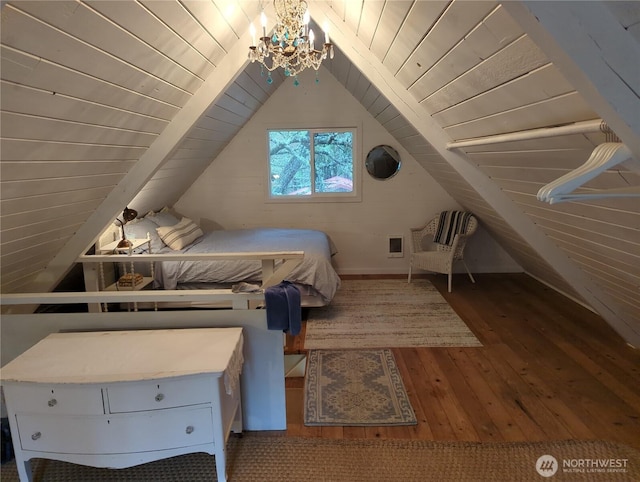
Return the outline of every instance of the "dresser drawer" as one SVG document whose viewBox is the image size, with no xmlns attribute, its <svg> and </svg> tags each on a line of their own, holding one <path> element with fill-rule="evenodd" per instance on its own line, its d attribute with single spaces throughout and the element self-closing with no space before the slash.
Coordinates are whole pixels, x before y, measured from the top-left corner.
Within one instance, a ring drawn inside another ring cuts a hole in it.
<svg viewBox="0 0 640 482">
<path fill-rule="evenodd" d="M 131 414 L 124 414 L 109 416 L 91 416 L 79 417 L 71 416 L 17 415 L 17 422 L 22 449 L 43 452 L 77 454 L 105 454 L 130 453 L 169 449 L 210 443 L 213 448 L 213 431 L 212 412 L 210 407 L 192 407 Z"/>
<path fill-rule="evenodd" d="M 111 385 L 106 388 L 109 409 L 109 413 L 121 413 L 170 408 L 194 405 L 211 402 L 213 395 L 213 384 L 219 381 L 214 377 L 202 375 L 203 376 L 185 377 L 177 379 L 158 380 L 146 382 L 122 383 Z"/>
<path fill-rule="evenodd" d="M 59 414 L 96 415 L 105 413 L 101 387 L 82 385 L 62 385 L 28 384 L 22 384 L 6 384 L 5 389 L 6 396 L 9 403 L 14 402 L 15 406 L 11 407 L 17 413 Z"/>
</svg>

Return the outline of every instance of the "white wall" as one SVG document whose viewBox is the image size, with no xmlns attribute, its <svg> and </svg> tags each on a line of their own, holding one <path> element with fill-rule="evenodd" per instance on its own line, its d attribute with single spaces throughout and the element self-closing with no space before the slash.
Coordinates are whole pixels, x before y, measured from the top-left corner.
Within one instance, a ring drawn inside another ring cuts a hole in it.
<svg viewBox="0 0 640 482">
<path fill-rule="evenodd" d="M 328 71 L 321 69 L 317 85 L 314 72 L 304 72 L 297 87 L 290 81 L 285 82 L 269 99 L 211 165 L 184 194 L 174 207 L 188 216 L 211 218 L 227 229 L 247 228 L 263 226 L 319 229 L 328 233 L 338 248 L 334 263 L 340 274 L 365 274 L 406 273 L 408 268 L 409 228 L 419 226 L 441 210 L 460 207 L 362 106 Z M 300 127 L 309 125 L 330 127 L 361 126 L 361 152 L 357 167 L 362 169 L 361 178 L 362 202 L 322 203 L 267 203 L 267 152 L 266 129 L 272 127 Z M 482 230 L 469 246 L 470 268 L 477 272 L 520 271 L 519 266 Z M 371 178 L 364 168 L 364 159 L 371 148 L 380 144 L 389 144 L 399 151 L 402 161 L 401 171 L 389 180 L 381 181 Z M 402 259 L 387 257 L 388 235 L 404 235 L 405 255 Z"/>
</svg>

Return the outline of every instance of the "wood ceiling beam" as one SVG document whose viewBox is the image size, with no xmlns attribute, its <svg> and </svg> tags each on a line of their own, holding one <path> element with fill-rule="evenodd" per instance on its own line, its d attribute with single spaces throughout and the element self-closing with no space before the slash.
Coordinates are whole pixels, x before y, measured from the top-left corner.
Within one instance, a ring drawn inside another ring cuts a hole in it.
<svg viewBox="0 0 640 482">
<path fill-rule="evenodd" d="M 629 343 L 635 346 L 640 346 L 640 334 L 630 326 L 608 307 L 612 304 L 608 296 L 580 270 L 558 246 L 554 244 L 490 178 L 474 166 L 462 151 L 448 150 L 446 146 L 451 140 L 443 129 L 423 108 L 392 74 L 369 50 L 355 34 L 344 27 L 344 23 L 325 1 L 311 1 L 313 18 L 321 25 L 327 19 L 332 40 L 348 58 L 373 84 L 458 173 L 512 228 L 520 236 L 529 243 L 532 249 L 551 266 Z"/>
</svg>

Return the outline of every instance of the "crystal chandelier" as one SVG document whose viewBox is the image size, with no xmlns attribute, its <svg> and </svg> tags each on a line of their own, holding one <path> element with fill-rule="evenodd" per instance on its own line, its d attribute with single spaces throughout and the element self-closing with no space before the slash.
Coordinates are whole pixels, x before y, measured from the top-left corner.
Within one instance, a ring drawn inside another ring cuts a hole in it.
<svg viewBox="0 0 640 482">
<path fill-rule="evenodd" d="M 272 84 L 271 72 L 280 67 L 284 69 L 284 76 L 294 77 L 294 85 L 299 85 L 297 75 L 305 69 L 311 67 L 317 72 L 323 60 L 328 56 L 332 59 L 334 55 L 333 46 L 330 42 L 327 27 L 324 28 L 324 42 L 320 50 L 315 49 L 315 40 L 313 30 L 309 29 L 309 22 L 310 18 L 306 0 L 274 0 L 274 4 L 277 20 L 272 36 L 268 37 L 266 31 L 267 19 L 263 11 L 261 15 L 262 35 L 256 44 L 256 31 L 252 23 L 250 29 L 252 44 L 249 49 L 248 57 L 252 63 L 257 61 L 262 64 L 263 74 L 265 67 L 268 72 L 267 83 Z"/>
</svg>

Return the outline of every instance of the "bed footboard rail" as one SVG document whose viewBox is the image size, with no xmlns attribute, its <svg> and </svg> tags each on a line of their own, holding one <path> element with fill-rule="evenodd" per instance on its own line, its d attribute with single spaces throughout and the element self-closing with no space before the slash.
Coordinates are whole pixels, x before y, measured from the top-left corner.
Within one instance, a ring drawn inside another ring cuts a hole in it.
<svg viewBox="0 0 640 482">
<path fill-rule="evenodd" d="M 101 263 L 122 263 L 131 264 L 140 262 L 145 263 L 168 261 L 210 261 L 233 260 L 259 260 L 262 264 L 262 288 L 266 288 L 277 284 L 284 280 L 302 261 L 304 257 L 304 251 L 270 251 L 265 252 L 219 253 L 177 253 L 155 254 L 137 254 L 83 255 L 77 258 L 77 263 L 82 263 L 85 268 L 85 280 L 91 279 L 91 275 L 88 270 L 93 269 L 98 270 Z M 100 288 L 96 284 L 96 289 Z M 93 278 L 98 279 L 97 275 Z"/>
</svg>

